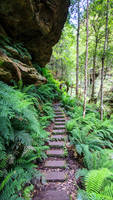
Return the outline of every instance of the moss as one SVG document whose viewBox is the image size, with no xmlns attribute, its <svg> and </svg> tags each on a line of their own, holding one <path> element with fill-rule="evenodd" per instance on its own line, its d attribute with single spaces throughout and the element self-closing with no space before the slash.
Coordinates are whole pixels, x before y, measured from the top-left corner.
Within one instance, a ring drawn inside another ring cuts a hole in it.
<svg viewBox="0 0 113 200">
<path fill-rule="evenodd" d="M 4 60 L 0 60 L 0 65 L 1 67 L 4 63 Z"/>
</svg>

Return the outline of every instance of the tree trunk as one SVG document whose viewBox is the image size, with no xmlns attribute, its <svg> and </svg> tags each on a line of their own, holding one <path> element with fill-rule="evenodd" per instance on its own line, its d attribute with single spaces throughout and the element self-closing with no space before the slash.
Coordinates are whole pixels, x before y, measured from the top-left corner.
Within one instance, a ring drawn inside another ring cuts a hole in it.
<svg viewBox="0 0 113 200">
<path fill-rule="evenodd" d="M 93 75 L 92 88 L 91 101 L 94 101 L 95 87 L 95 79 L 96 65 L 96 57 L 97 51 L 98 39 L 96 35 L 95 49 L 93 57 Z"/>
<path fill-rule="evenodd" d="M 87 0 L 87 10 L 86 25 L 86 53 L 85 68 L 85 74 L 84 89 L 84 98 L 83 113 L 83 117 L 85 117 L 86 111 L 86 102 L 87 100 L 86 101 L 87 97 L 87 74 L 88 60 L 88 43 L 89 29 L 88 24 L 89 18 L 88 20 L 89 16 L 89 10 L 88 12 L 89 8 L 89 0 Z"/>
<path fill-rule="evenodd" d="M 101 120 L 103 120 L 103 84 L 104 70 L 104 62 L 105 58 L 103 56 L 102 58 L 102 63 L 101 76 L 101 85 L 100 89 L 101 97 L 101 106 L 100 104 L 101 108 L 100 107 L 101 112 L 100 114 L 101 116 Z"/>
<path fill-rule="evenodd" d="M 78 91 L 79 85 L 78 87 L 79 82 L 78 84 L 79 80 L 79 44 L 80 30 L 80 0 L 78 0 L 78 23 L 77 36 L 77 43 L 76 52 L 77 50 L 76 59 L 76 95 L 78 98 Z"/>
<path fill-rule="evenodd" d="M 108 19 L 109 5 L 109 0 L 107 0 L 107 4 L 106 17 L 106 21 L 105 36 L 104 49 L 103 48 L 102 62 L 101 77 L 101 92 L 100 107 L 100 117 L 102 121 L 103 119 L 103 86 L 104 74 L 104 70 L 105 56 L 107 44 L 108 38 Z"/>
<path fill-rule="evenodd" d="M 72 90 L 73 88 L 71 86 L 71 97 L 72 95 Z"/>
</svg>

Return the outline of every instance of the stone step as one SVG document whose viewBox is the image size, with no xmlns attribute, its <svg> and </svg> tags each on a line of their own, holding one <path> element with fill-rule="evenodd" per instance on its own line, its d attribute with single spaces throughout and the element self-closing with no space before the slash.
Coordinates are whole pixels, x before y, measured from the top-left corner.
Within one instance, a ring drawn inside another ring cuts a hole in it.
<svg viewBox="0 0 113 200">
<path fill-rule="evenodd" d="M 50 139 L 52 140 L 59 141 L 63 141 L 67 140 L 67 136 L 65 135 L 52 135 Z"/>
<path fill-rule="evenodd" d="M 65 118 L 57 118 L 56 117 L 55 122 L 59 122 L 60 121 L 65 122 Z"/>
<path fill-rule="evenodd" d="M 54 150 L 47 150 L 46 154 L 47 152 L 47 156 L 52 157 L 64 157 L 65 155 L 65 153 L 63 149 L 58 149 Z"/>
<path fill-rule="evenodd" d="M 64 115 L 64 113 L 62 112 L 55 112 L 56 115 Z"/>
<path fill-rule="evenodd" d="M 65 119 L 65 116 L 63 115 L 56 115 L 55 118 L 61 118 Z"/>
<path fill-rule="evenodd" d="M 65 121 L 58 121 L 60 122 L 55 122 L 55 125 L 65 125 Z"/>
<path fill-rule="evenodd" d="M 66 161 L 64 160 L 56 160 L 50 159 L 52 160 L 46 160 L 45 163 L 45 168 L 58 168 L 65 169 L 66 167 Z"/>
<path fill-rule="evenodd" d="M 62 111 L 62 108 L 60 107 L 54 107 L 54 109 L 53 107 L 54 111 Z"/>
<path fill-rule="evenodd" d="M 44 173 L 44 175 L 46 179 L 47 182 L 64 182 L 66 179 L 67 174 L 63 172 L 61 172 L 57 171 L 59 172 L 55 171 L 53 172 L 48 172 Z"/>
<path fill-rule="evenodd" d="M 54 129 L 65 129 L 65 125 L 56 125 L 55 124 Z"/>
<path fill-rule="evenodd" d="M 64 129 L 54 129 L 52 133 L 56 135 L 63 134 L 67 133 L 66 132 L 66 130 Z"/>
<path fill-rule="evenodd" d="M 56 108 L 58 109 L 54 109 L 54 111 L 55 113 L 60 112 L 64 111 L 63 110 Z"/>
<path fill-rule="evenodd" d="M 59 107 L 63 104 L 61 103 L 56 103 L 53 105 L 58 107 L 59 105 Z"/>
<path fill-rule="evenodd" d="M 55 106 L 54 111 L 59 111 L 59 112 L 64 110 L 60 107 L 56 107 Z"/>
<path fill-rule="evenodd" d="M 69 200 L 69 198 L 70 200 L 69 195 L 66 195 L 68 194 L 64 191 L 54 190 L 45 190 L 47 191 L 43 191 L 39 192 L 37 199 L 44 200 Z"/>
<path fill-rule="evenodd" d="M 49 141 L 49 146 L 52 148 L 61 148 L 65 146 L 65 143 L 62 141 Z"/>
</svg>

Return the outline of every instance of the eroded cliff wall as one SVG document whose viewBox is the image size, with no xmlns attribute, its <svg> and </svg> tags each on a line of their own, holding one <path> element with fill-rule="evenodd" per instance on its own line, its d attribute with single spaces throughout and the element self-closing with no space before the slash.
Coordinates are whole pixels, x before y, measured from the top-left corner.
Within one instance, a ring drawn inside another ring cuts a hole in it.
<svg viewBox="0 0 113 200">
<path fill-rule="evenodd" d="M 31 60 L 37 62 L 42 68 L 48 63 L 52 53 L 52 48 L 58 41 L 60 37 L 62 29 L 66 20 L 69 4 L 69 0 L 0 0 L 0 34 L 7 38 L 10 37 L 13 41 L 13 43 L 22 43 L 24 47 L 28 50 L 32 58 L 33 59 L 27 57 L 22 59 L 18 51 L 16 53 L 16 49 L 13 44 L 13 48 L 9 47 L 10 45 L 6 42 L 4 46 L 0 44 L 1 49 L 0 50 L 1 63 L 5 63 L 4 65 L 0 64 L 0 76 L 2 75 L 2 71 L 4 71 L 4 77 L 7 67 L 6 61 L 7 59 L 11 66 L 12 61 L 13 63 L 14 74 L 16 71 L 19 79 L 24 70 L 24 75 L 21 77 L 26 77 L 27 81 L 31 77 L 36 81 L 37 77 L 36 76 L 37 72 L 33 68 Z M 5 51 L 1 51 L 4 49 L 8 51 L 11 59 L 11 57 L 21 62 L 15 66 L 15 61 L 9 60 L 5 55 Z M 11 72 L 11 67 L 8 68 L 8 73 L 10 73 L 10 77 L 14 79 L 14 75 Z M 27 74 L 31 74 L 29 73 L 33 74 L 27 77 Z M 22 65 L 24 67 L 18 67 Z M 5 59 L 5 62 L 2 61 Z"/>
</svg>

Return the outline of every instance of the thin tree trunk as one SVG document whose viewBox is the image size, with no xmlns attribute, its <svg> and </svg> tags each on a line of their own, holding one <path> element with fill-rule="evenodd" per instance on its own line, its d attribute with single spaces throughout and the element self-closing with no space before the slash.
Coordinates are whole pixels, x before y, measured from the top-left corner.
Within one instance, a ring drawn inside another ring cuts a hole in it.
<svg viewBox="0 0 113 200">
<path fill-rule="evenodd" d="M 104 69 L 105 57 L 106 49 L 108 38 L 108 18 L 109 4 L 109 0 L 107 0 L 107 4 L 106 17 L 106 22 L 105 37 L 104 47 L 103 51 L 102 62 L 101 77 L 101 92 L 100 107 L 100 117 L 102 121 L 103 119 L 103 87 L 104 73 Z"/>
<path fill-rule="evenodd" d="M 95 49 L 95 50 L 93 58 L 93 77 L 92 88 L 91 101 L 94 101 L 95 87 L 95 80 L 96 66 L 96 61 L 97 47 L 98 43 L 98 39 L 96 36 Z"/>
<path fill-rule="evenodd" d="M 101 112 L 100 114 L 101 116 L 101 120 L 103 120 L 103 84 L 104 70 L 104 58 L 105 60 L 104 56 L 102 59 L 102 63 L 101 76 L 101 85 L 100 89 L 101 97 L 101 106 L 100 104 L 101 108 L 101 110 L 100 108 Z"/>
<path fill-rule="evenodd" d="M 106 78 L 108 67 L 108 58 L 107 56 L 106 62 L 106 66 L 104 76 L 104 80 Z M 109 41 L 109 29 L 108 31 L 108 35 L 106 47 L 108 50 L 109 43 L 108 39 Z"/>
<path fill-rule="evenodd" d="M 77 36 L 77 43 L 76 52 L 77 50 L 76 59 L 76 95 L 78 98 L 78 91 L 79 85 L 78 87 L 79 81 L 79 44 L 80 30 L 80 0 L 78 0 L 78 23 Z"/>
<path fill-rule="evenodd" d="M 71 86 L 71 90 L 70 93 L 72 97 L 72 88 Z"/>
<path fill-rule="evenodd" d="M 86 103 L 87 99 L 86 101 L 87 97 L 87 74 L 88 60 L 88 43 L 89 29 L 88 25 L 90 24 L 88 24 L 89 20 L 88 17 L 89 19 L 89 10 L 88 12 L 89 6 L 89 0 L 87 0 L 87 10 L 86 25 L 86 53 L 85 68 L 85 74 L 84 89 L 84 98 L 83 113 L 83 117 L 85 117 L 86 111 Z"/>
</svg>

